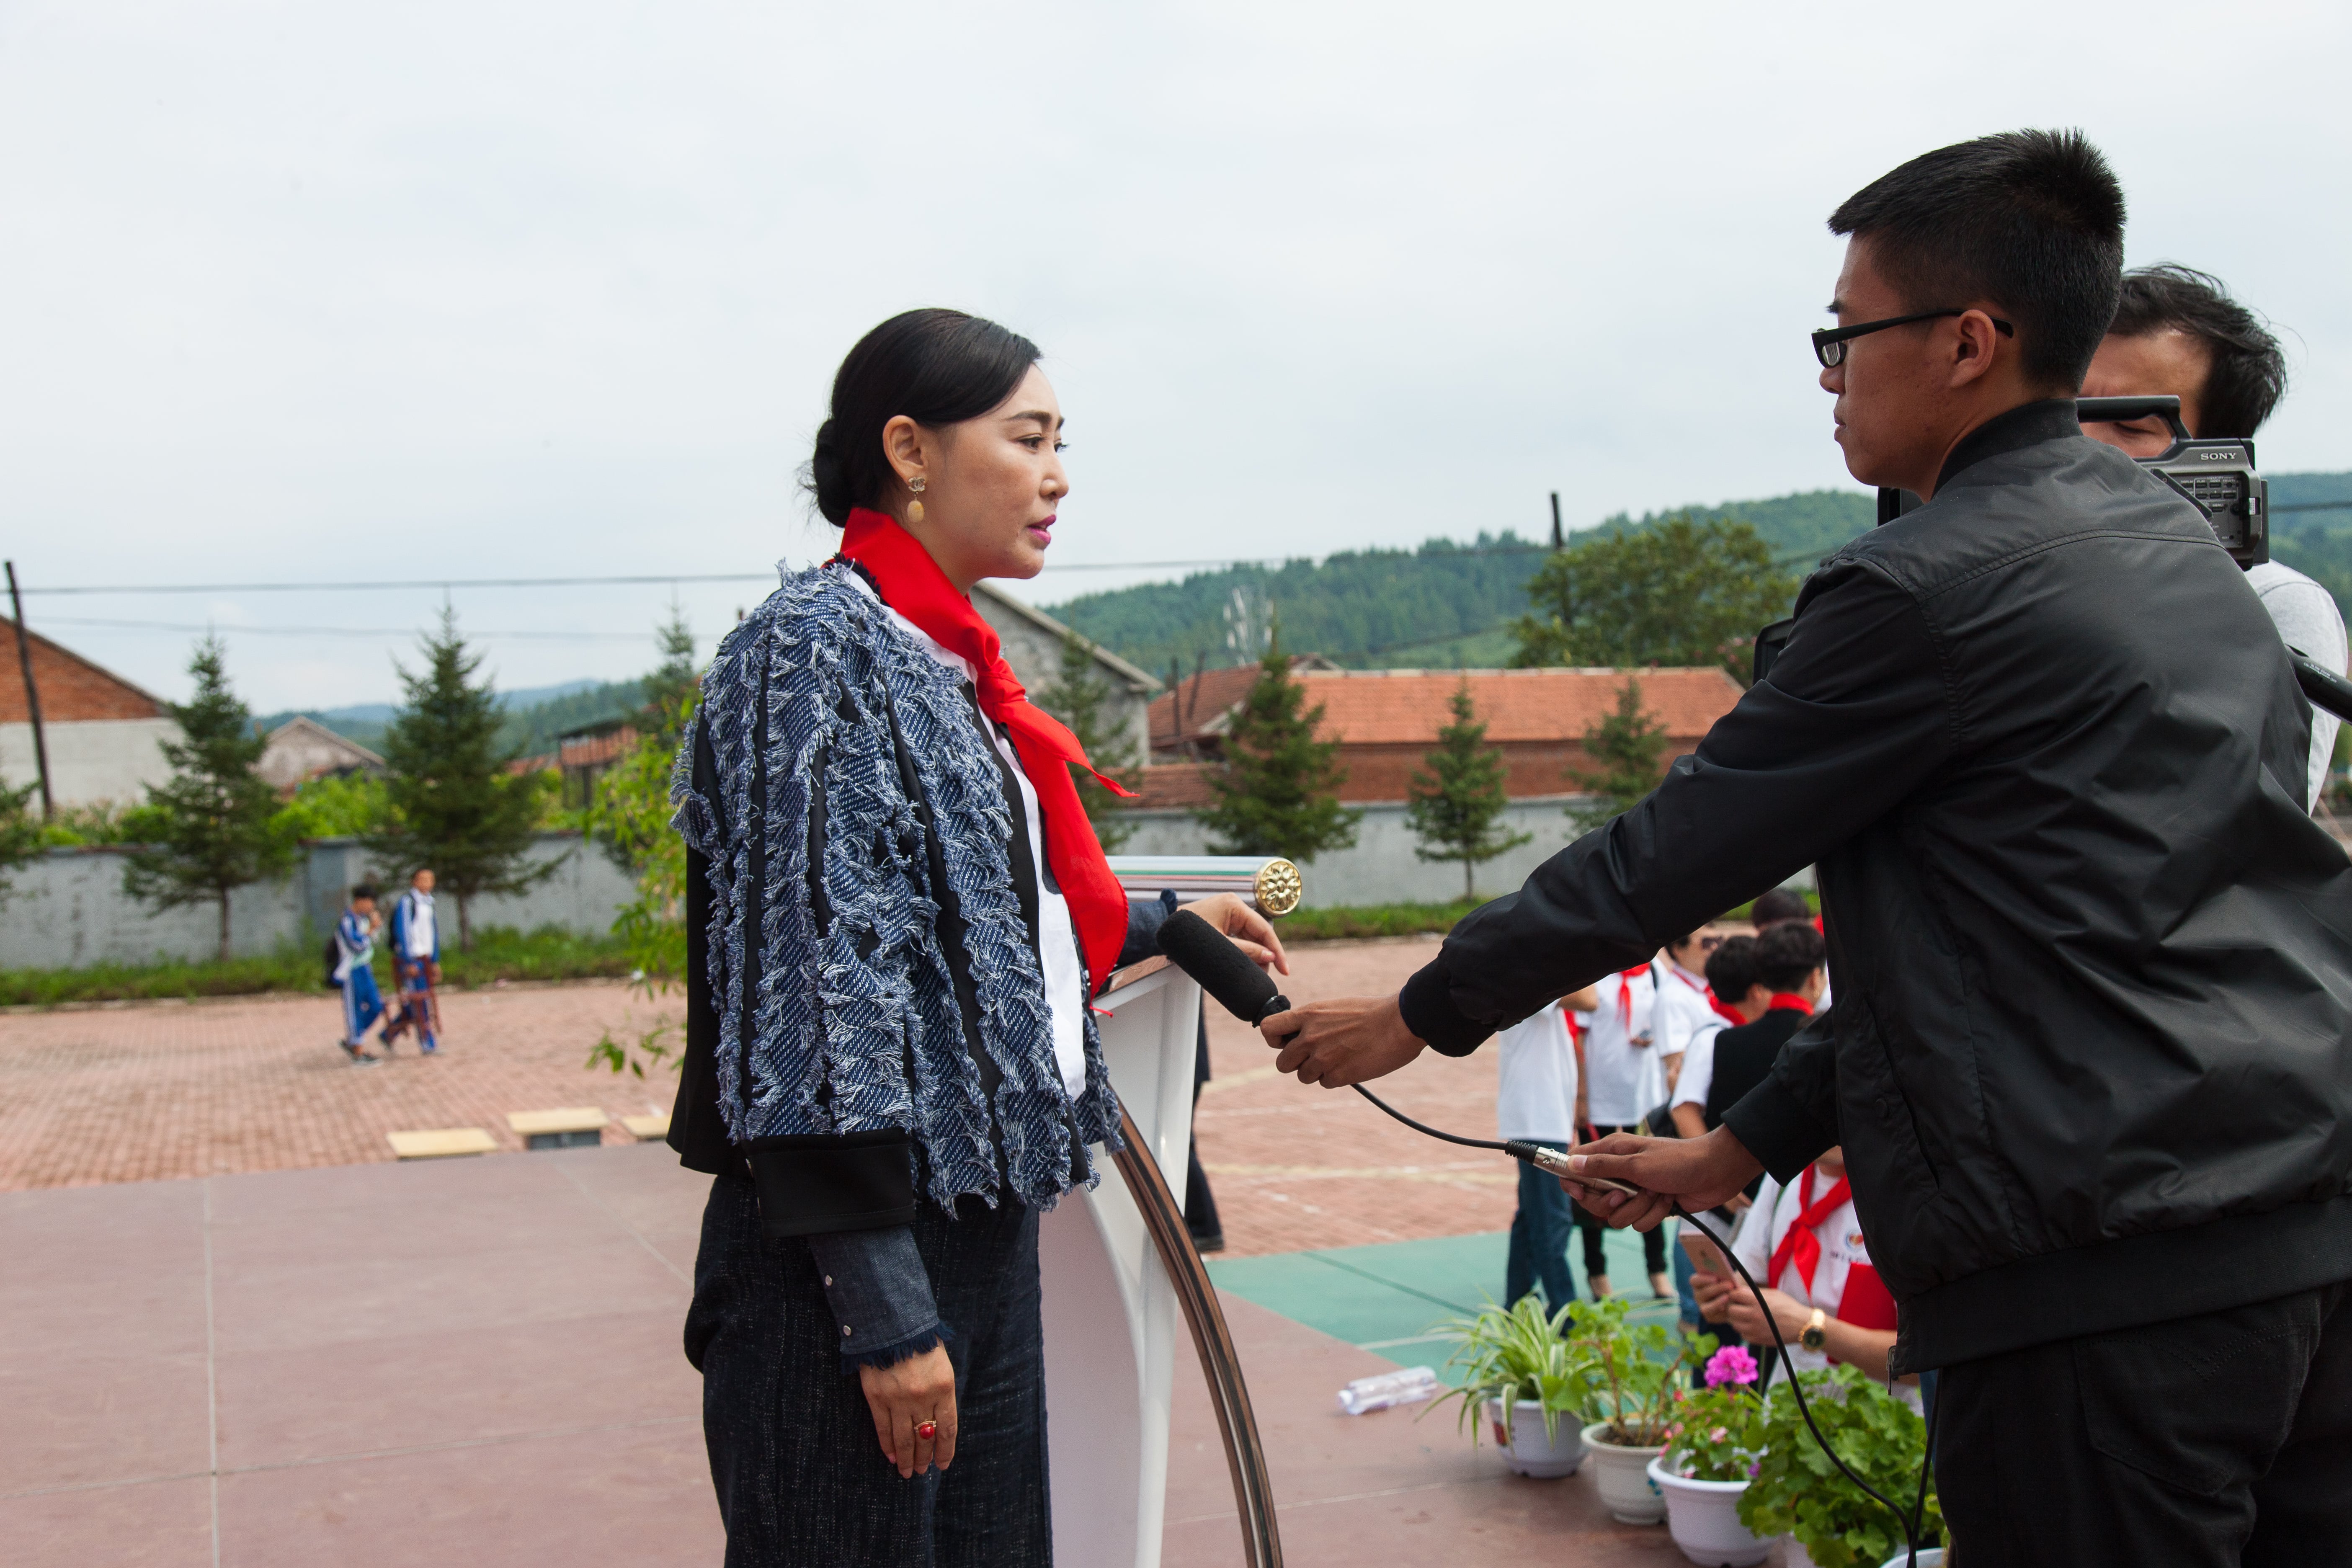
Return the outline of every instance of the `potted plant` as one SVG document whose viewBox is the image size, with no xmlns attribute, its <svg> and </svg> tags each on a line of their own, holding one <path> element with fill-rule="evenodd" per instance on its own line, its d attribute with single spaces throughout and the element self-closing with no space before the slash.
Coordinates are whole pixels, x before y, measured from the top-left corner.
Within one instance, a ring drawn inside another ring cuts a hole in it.
<svg viewBox="0 0 2352 1568">
<path fill-rule="evenodd" d="M 1670 1535 L 1687 1558 L 1705 1568 L 1742 1568 L 1763 1562 L 1771 1543 L 1742 1525 L 1737 1508 L 1754 1471 L 1764 1439 L 1758 1363 L 1747 1349 L 1736 1345 L 1720 1348 L 1710 1356 L 1703 1372 L 1707 1390 L 1681 1403 L 1668 1433 L 1667 1449 L 1648 1464 L 1647 1476 L 1664 1493 Z"/>
<path fill-rule="evenodd" d="M 1490 1302 L 1473 1317 L 1441 1323 L 1437 1331 L 1456 1342 L 1446 1366 L 1460 1370 L 1461 1384 L 1438 1398 L 1429 1408 L 1460 1399 L 1459 1424 L 1470 1428 L 1475 1447 L 1481 1415 L 1488 1422 L 1511 1469 L 1532 1478 L 1555 1479 L 1575 1473 L 1584 1455 L 1576 1421 L 1560 1418 L 1583 1409 L 1591 1389 L 1591 1368 L 1561 1334 L 1569 1309 L 1549 1316 L 1532 1294 L 1507 1309 Z M 1520 1405 L 1533 1405 L 1540 1420 L 1520 1420 Z"/>
<path fill-rule="evenodd" d="M 1759 1420 L 1762 1445 L 1755 1474 L 1738 1500 L 1740 1521 L 1759 1535 L 1787 1534 L 1793 1539 L 1789 1559 L 1792 1568 L 1868 1568 L 1905 1551 L 1903 1532 L 1890 1513 L 1840 1471 L 1816 1443 L 1784 1382 L 1766 1397 Z M 1842 1460 L 1879 1493 L 1906 1508 L 1918 1496 L 1926 1439 L 1924 1421 L 1907 1404 L 1850 1365 L 1799 1374 L 1813 1420 Z M 1941 1544 L 1943 1530 L 1939 1506 L 1930 1484 L 1919 1529 L 1921 1545 Z"/>
<path fill-rule="evenodd" d="M 1675 1340 L 1663 1322 L 1632 1323 L 1627 1300 L 1614 1298 L 1596 1302 L 1576 1302 L 1570 1307 L 1570 1342 L 1590 1363 L 1593 1393 L 1588 1409 L 1592 1417 L 1580 1436 L 1595 1459 L 1596 1479 L 1603 1502 L 1619 1521 L 1654 1524 L 1664 1516 L 1665 1505 L 1662 1489 L 1647 1475 L 1647 1465 L 1664 1449 L 1676 1405 L 1682 1400 L 1685 1367 L 1712 1355 L 1718 1343 L 1711 1334 Z"/>
</svg>

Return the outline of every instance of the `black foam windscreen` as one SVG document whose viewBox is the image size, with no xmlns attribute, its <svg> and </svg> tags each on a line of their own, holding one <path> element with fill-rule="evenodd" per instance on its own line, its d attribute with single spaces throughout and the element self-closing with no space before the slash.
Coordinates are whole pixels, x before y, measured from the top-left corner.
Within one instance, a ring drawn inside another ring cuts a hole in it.
<svg viewBox="0 0 2352 1568">
<path fill-rule="evenodd" d="M 1157 936 L 1160 951 L 1234 1016 L 1254 1025 L 1273 1013 L 1286 1010 L 1288 1005 L 1273 982 L 1227 938 L 1196 914 L 1180 909 L 1162 924 Z"/>
</svg>

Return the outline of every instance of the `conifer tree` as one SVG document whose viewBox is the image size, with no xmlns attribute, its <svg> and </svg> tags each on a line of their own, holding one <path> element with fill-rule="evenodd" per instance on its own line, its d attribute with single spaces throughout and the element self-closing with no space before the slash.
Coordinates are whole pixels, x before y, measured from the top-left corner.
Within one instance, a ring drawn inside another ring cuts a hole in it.
<svg viewBox="0 0 2352 1568">
<path fill-rule="evenodd" d="M 700 673 L 694 657 L 695 641 L 681 605 L 673 597 L 668 620 L 656 630 L 662 660 L 641 682 L 645 701 L 636 723 L 640 729 L 674 752 L 682 736 L 685 718 L 690 710 L 689 700 L 698 694 Z"/>
<path fill-rule="evenodd" d="M 1074 633 L 1065 637 L 1055 679 L 1036 696 L 1037 705 L 1062 721 L 1076 737 L 1096 769 L 1131 789 L 1139 787 L 1136 775 L 1139 763 L 1131 731 L 1115 721 L 1112 683 L 1101 674 L 1091 646 Z M 1123 812 L 1120 798 L 1089 773 L 1071 765 L 1080 801 L 1104 850 L 1113 853 L 1131 837 L 1137 825 Z"/>
<path fill-rule="evenodd" d="M 1568 776 L 1594 798 L 1568 805 L 1565 812 L 1587 830 L 1601 826 L 1640 802 L 1661 783 L 1660 759 L 1666 739 L 1664 723 L 1643 708 L 1638 682 L 1629 675 L 1620 691 L 1616 710 L 1587 728 L 1583 735 L 1585 752 L 1599 765 L 1596 772 L 1570 770 Z"/>
<path fill-rule="evenodd" d="M 1325 851 L 1352 847 L 1362 813 L 1341 807 L 1335 793 L 1347 775 L 1336 759 L 1340 743 L 1316 739 L 1324 709 L 1306 710 L 1305 686 L 1292 676 L 1276 624 L 1273 628 L 1256 680 L 1229 725 L 1223 742 L 1223 765 L 1206 775 L 1215 803 L 1195 816 L 1217 835 L 1216 854 L 1276 854 L 1307 863 Z"/>
<path fill-rule="evenodd" d="M 439 632 L 420 638 L 426 667 L 420 675 L 396 666 L 407 702 L 387 729 L 383 749 L 386 763 L 387 822 L 363 841 L 399 881 L 419 868 L 429 867 L 457 904 L 459 947 L 470 951 L 469 901 L 485 894 L 519 894 L 553 873 L 560 861 L 531 867 L 528 856 L 538 832 L 542 778 L 509 770 L 520 753 L 499 744 L 504 716 L 489 680 L 473 683 L 483 656 L 467 648 L 457 629 L 454 610 L 444 608 Z"/>
<path fill-rule="evenodd" d="M 1508 804 L 1506 790 L 1507 763 L 1499 752 L 1485 743 L 1488 725 L 1478 720 L 1466 678 L 1449 700 L 1454 720 L 1438 731 L 1438 747 L 1424 754 L 1429 773 L 1416 773 L 1409 784 L 1407 819 L 1420 841 L 1414 853 L 1427 862 L 1458 861 L 1465 866 L 1465 900 L 1475 900 L 1475 868 L 1530 841 L 1532 834 L 1509 832 L 1501 820 Z"/>
<path fill-rule="evenodd" d="M 145 813 L 148 843 L 132 852 L 125 863 L 123 884 L 126 894 L 162 911 L 212 901 L 218 914 L 218 957 L 225 962 L 231 956 L 231 894 L 236 889 L 283 875 L 292 865 L 295 844 L 279 821 L 275 792 L 253 772 L 267 743 L 254 730 L 249 710 L 231 691 L 224 670 L 225 647 L 215 636 L 197 644 L 189 667 L 196 687 L 190 703 L 168 705 L 182 738 L 160 745 L 173 773 L 165 783 L 150 787 Z"/>
<path fill-rule="evenodd" d="M 12 791 L 0 784 L 0 904 L 5 902 L 13 886 L 9 874 L 31 860 L 43 848 L 44 823 L 31 806 L 37 791 L 37 782 Z"/>
</svg>

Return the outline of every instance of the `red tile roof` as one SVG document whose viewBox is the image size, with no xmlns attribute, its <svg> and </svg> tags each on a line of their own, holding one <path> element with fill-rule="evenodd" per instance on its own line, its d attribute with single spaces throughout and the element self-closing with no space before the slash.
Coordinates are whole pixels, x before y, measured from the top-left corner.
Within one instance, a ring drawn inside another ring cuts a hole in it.
<svg viewBox="0 0 2352 1568">
<path fill-rule="evenodd" d="M 1614 710 L 1627 679 L 1638 681 L 1643 706 L 1661 721 L 1669 738 L 1694 742 L 1738 701 L 1742 689 L 1724 670 L 1716 668 L 1634 669 L 1549 668 L 1455 671 L 1307 671 L 1303 676 L 1308 705 L 1324 707 L 1322 735 L 1349 744 L 1435 744 L 1438 728 L 1451 721 L 1450 700 L 1466 679 L 1479 719 L 1486 722 L 1488 743 L 1580 740 L 1589 727 Z"/>
</svg>

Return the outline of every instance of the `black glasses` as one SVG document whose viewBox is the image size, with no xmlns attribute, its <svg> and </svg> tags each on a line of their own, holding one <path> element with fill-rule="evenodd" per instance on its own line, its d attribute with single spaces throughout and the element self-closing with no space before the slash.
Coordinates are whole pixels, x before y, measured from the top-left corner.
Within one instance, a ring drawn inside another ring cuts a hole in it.
<svg viewBox="0 0 2352 1568">
<path fill-rule="evenodd" d="M 1818 330 L 1810 334 L 1820 364 L 1827 369 L 1842 363 L 1845 355 L 1845 343 L 1851 340 L 1886 329 L 1926 321 L 1963 315 L 1967 311 L 1961 307 L 1920 312 L 1845 327 Z M 1991 319 L 1995 328 L 2004 335 L 2014 335 L 2014 327 L 2005 321 Z"/>
</svg>

